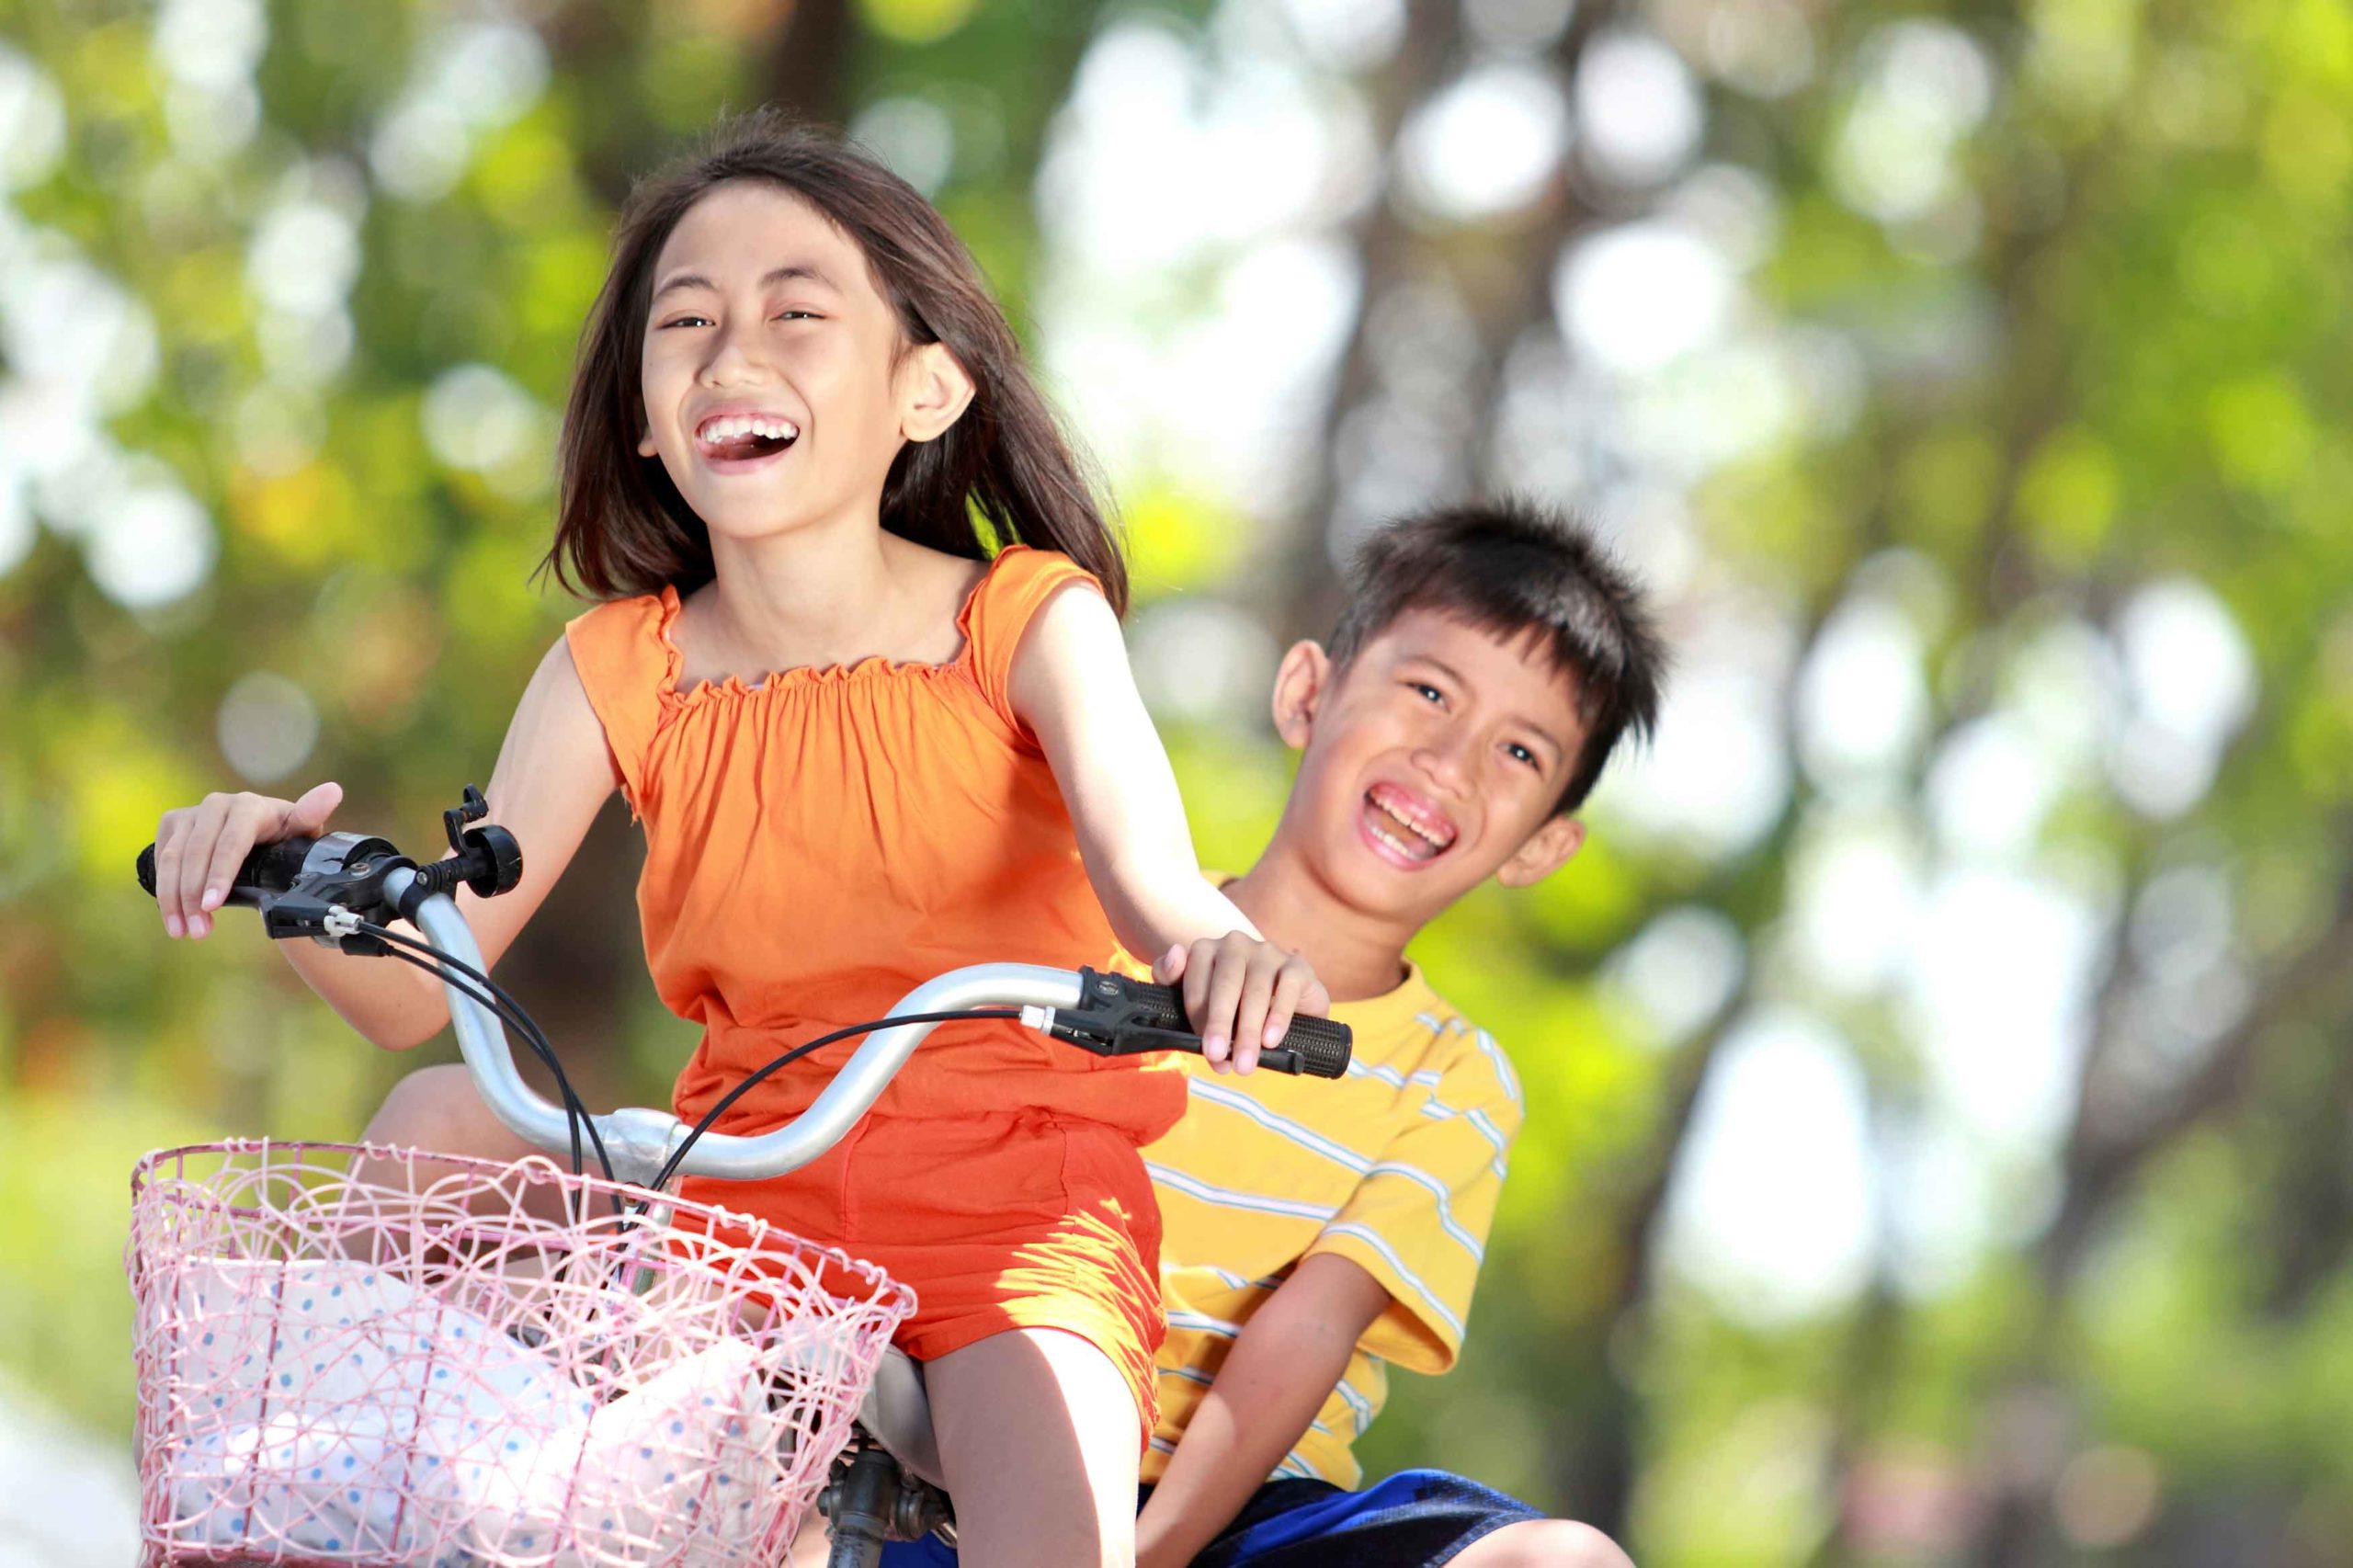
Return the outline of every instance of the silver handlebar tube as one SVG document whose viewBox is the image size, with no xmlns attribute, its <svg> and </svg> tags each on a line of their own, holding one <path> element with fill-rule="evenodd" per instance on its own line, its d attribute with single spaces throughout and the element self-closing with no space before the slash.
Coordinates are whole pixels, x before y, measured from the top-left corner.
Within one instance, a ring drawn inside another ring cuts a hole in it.
<svg viewBox="0 0 2353 1568">
<path fill-rule="evenodd" d="M 697 1141 L 681 1167 L 682 1174 L 735 1180 L 764 1180 L 803 1166 L 833 1147 L 869 1110 L 935 1023 L 900 1025 L 871 1031 L 807 1110 L 782 1126 L 753 1137 L 709 1133 Z M 478 1091 L 495 1117 L 518 1137 L 551 1153 L 569 1153 L 572 1129 L 565 1113 L 531 1090 L 517 1071 L 504 1026 L 490 1008 L 445 982 L 445 993 L 462 1056 Z M 989 963 L 951 971 L 918 986 L 891 1009 L 890 1017 L 985 1006 L 1071 1008 L 1082 1002 L 1080 979 L 1074 971 L 1019 963 Z M 626 1181 L 647 1184 L 688 1130 L 666 1113 L 636 1109 L 594 1118 L 614 1157 L 615 1176 Z M 462 914 L 449 894 L 434 894 L 421 903 L 415 922 L 429 942 L 473 968 L 483 969 L 479 948 Z M 386 879 L 386 892 L 396 903 L 415 875 L 401 869 Z"/>
</svg>

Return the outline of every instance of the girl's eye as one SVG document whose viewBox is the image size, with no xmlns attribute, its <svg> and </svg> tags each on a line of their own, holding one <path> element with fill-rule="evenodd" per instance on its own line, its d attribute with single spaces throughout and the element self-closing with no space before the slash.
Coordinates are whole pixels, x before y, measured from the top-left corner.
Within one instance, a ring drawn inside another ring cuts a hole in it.
<svg viewBox="0 0 2353 1568">
<path fill-rule="evenodd" d="M 778 321 L 799 320 L 814 320 L 821 319 L 814 312 L 803 310 L 788 310 L 779 312 L 773 319 Z"/>
<path fill-rule="evenodd" d="M 689 314 L 674 318 L 662 324 L 662 329 L 697 324 L 710 324 L 709 318 L 694 314 Z"/>
</svg>

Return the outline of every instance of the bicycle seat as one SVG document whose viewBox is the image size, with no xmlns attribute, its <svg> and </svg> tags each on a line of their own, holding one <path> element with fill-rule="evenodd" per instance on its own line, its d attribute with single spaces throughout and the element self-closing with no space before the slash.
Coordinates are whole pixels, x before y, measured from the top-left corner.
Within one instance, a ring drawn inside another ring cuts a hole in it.
<svg viewBox="0 0 2353 1568">
<path fill-rule="evenodd" d="M 857 1418 L 867 1433 L 909 1471 L 943 1491 L 946 1487 L 921 1365 L 894 1346 L 886 1348 L 872 1383 L 861 1405 Z"/>
</svg>

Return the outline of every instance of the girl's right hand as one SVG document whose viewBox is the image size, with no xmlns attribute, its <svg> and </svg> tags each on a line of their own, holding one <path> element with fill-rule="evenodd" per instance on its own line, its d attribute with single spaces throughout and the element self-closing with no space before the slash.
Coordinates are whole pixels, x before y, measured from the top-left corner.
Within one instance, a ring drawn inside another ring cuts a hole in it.
<svg viewBox="0 0 2353 1568">
<path fill-rule="evenodd" d="M 201 938 L 211 929 L 211 913 L 222 904 L 244 858 L 254 847 L 297 836 L 318 836 L 343 797 L 339 784 L 326 781 L 291 801 L 244 792 L 210 794 L 197 805 L 166 812 L 160 821 L 155 840 L 155 897 L 167 936 Z"/>
<path fill-rule="evenodd" d="M 1154 982 L 1164 985 L 1181 984 L 1186 1013 L 1202 1040 L 1202 1057 L 1214 1072 L 1253 1073 L 1260 1051 L 1279 1045 L 1295 1015 L 1326 1017 L 1331 1005 L 1328 993 L 1304 959 L 1242 930 L 1174 946 L 1153 966 Z"/>
</svg>

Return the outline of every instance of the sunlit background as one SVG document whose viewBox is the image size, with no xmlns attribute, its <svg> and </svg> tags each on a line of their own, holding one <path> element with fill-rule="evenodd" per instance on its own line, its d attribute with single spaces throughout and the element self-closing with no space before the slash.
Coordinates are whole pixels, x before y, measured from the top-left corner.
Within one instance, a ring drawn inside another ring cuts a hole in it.
<svg viewBox="0 0 2353 1568">
<path fill-rule="evenodd" d="M 1606 1527 L 1643 1562 L 2337 1562 L 2353 1551 L 2353 7 L 2344 0 L 1241 0 L 1151 6 L 1073 0 L 703 0 L 669 4 L 5 0 L 0 37 L 0 1565 L 131 1561 L 126 1172 L 149 1146 L 233 1132 L 348 1136 L 403 1069 L 351 1038 L 239 920 L 202 945 L 166 944 L 128 870 L 162 810 L 217 789 L 347 785 L 342 822 L 426 846 L 460 784 L 486 777 L 514 698 L 572 606 L 529 580 L 549 537 L 555 416 L 619 195 L 718 109 L 776 100 L 848 127 L 938 203 L 982 259 L 1123 511 L 1142 589 L 1130 640 L 1211 861 L 1239 869 L 1270 827 L 1289 774 L 1261 715 L 1279 648 L 1328 626 L 1332 562 L 1380 518 L 1478 490 L 1532 494 L 1593 517 L 1663 597 L 1679 665 L 1657 744 L 1604 780 L 1585 855 L 1539 892 L 1474 897 L 1421 945 L 1431 977 L 1508 1046 L 1530 1108 L 1460 1371 L 1404 1387 L 1367 1445 L 1373 1469 L 1443 1464 Z M 616 810 L 504 971 L 602 1100 L 658 1101 L 691 1036 L 654 1004 L 636 944 L 631 831 Z"/>
</svg>

